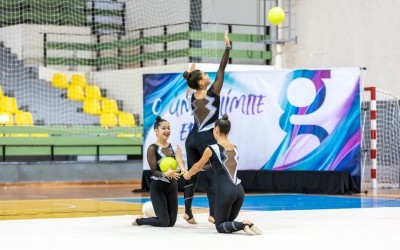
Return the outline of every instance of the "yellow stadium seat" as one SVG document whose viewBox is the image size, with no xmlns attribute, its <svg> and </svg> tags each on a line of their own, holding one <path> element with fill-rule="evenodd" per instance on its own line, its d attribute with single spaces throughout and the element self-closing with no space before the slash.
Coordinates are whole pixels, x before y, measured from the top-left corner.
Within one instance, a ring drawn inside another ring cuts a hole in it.
<svg viewBox="0 0 400 250">
<path fill-rule="evenodd" d="M 11 112 L 13 113 L 17 113 L 18 112 L 18 108 L 17 101 L 14 97 L 12 97 L 8 99 L 11 99 L 11 108 L 12 106 L 11 110 L 12 108 Z"/>
<path fill-rule="evenodd" d="M 14 125 L 14 121 L 13 116 L 11 113 L 1 112 L 0 113 L 0 125 L 5 125 L 7 126 Z"/>
<path fill-rule="evenodd" d="M 87 84 L 86 78 L 85 75 L 81 74 L 73 74 L 71 78 L 71 85 L 76 86 L 81 86 L 82 88 L 86 88 Z"/>
<path fill-rule="evenodd" d="M 30 135 L 26 133 L 14 133 L 9 135 L 12 137 L 29 137 Z"/>
<path fill-rule="evenodd" d="M 102 98 L 101 92 L 99 87 L 97 86 L 87 86 L 85 90 L 85 93 L 86 99 L 92 99 L 101 100 Z"/>
<path fill-rule="evenodd" d="M 102 113 L 105 114 L 118 114 L 119 112 L 116 100 L 112 99 L 103 99 L 102 102 Z"/>
<path fill-rule="evenodd" d="M 38 133 L 33 133 L 32 132 L 31 137 L 49 137 L 49 134 L 46 134 L 42 133 L 44 134 Z"/>
<path fill-rule="evenodd" d="M 67 79 L 67 75 L 62 73 L 54 73 L 52 77 L 52 86 L 59 88 L 65 89 L 68 88 L 69 84 Z"/>
<path fill-rule="evenodd" d="M 33 121 L 32 114 L 30 112 L 26 112 L 22 111 L 21 112 L 17 112 L 15 115 L 15 125 L 31 126 L 33 125 Z"/>
<path fill-rule="evenodd" d="M 85 99 L 84 92 L 83 88 L 80 86 L 75 85 L 71 85 L 68 87 L 67 94 L 68 99 L 79 101 L 83 101 Z"/>
<path fill-rule="evenodd" d="M 6 107 L 7 103 L 7 98 L 9 97 L 3 97 L 5 98 L 1 98 L 0 101 L 0 112 L 8 112 L 7 109 L 7 105 Z"/>
<path fill-rule="evenodd" d="M 16 99 L 13 97 L 9 97 L 5 96 L 0 99 L 0 112 L 15 113 L 18 111 L 18 107 Z"/>
<path fill-rule="evenodd" d="M 131 126 L 135 126 L 136 125 L 134 115 L 130 113 L 126 113 L 122 112 L 118 114 L 118 122 L 119 126 L 127 127 Z"/>
<path fill-rule="evenodd" d="M 104 127 L 113 127 L 117 125 L 117 118 L 115 114 L 114 114 L 108 113 L 110 114 L 101 114 L 100 119 L 100 125 Z"/>
<path fill-rule="evenodd" d="M 135 137 L 135 134 L 122 133 L 118 133 L 120 134 L 117 134 L 117 137 L 131 138 Z"/>
<path fill-rule="evenodd" d="M 84 102 L 83 107 L 83 111 L 86 113 L 94 115 L 100 115 L 101 113 L 101 109 L 99 101 L 95 99 L 85 99 Z"/>
</svg>

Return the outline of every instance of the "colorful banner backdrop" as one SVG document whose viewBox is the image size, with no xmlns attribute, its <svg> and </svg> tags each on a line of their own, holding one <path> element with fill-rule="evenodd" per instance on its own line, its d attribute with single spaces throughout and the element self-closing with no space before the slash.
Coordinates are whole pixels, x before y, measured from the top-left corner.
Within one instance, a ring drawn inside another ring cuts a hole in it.
<svg viewBox="0 0 400 250">
<path fill-rule="evenodd" d="M 356 68 L 334 68 L 321 70 L 274 70 L 243 72 L 226 72 L 221 98 L 220 116 L 226 112 L 233 124 L 229 138 L 239 149 L 239 170 L 294 170 L 317 171 L 348 171 L 354 176 L 360 176 L 360 150 L 361 138 L 360 115 L 360 70 Z M 149 169 L 146 157 L 147 147 L 156 140 L 153 126 L 155 119 L 158 115 L 170 122 L 171 126 L 170 143 L 181 146 L 184 152 L 185 139 L 193 125 L 194 119 L 185 96 L 187 87 L 181 73 L 149 74 L 143 76 L 144 95 L 144 169 Z M 215 77 L 215 72 L 208 72 L 212 81 Z"/>
</svg>

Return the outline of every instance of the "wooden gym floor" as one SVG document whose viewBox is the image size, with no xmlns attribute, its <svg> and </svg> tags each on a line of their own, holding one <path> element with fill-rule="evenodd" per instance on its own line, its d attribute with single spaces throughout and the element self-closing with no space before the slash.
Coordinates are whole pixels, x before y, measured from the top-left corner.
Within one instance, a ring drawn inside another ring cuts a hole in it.
<svg viewBox="0 0 400 250">
<path fill-rule="evenodd" d="M 0 220 L 19 219 L 53 218 L 89 217 L 98 216 L 125 215 L 137 215 L 141 214 L 141 204 L 149 198 L 149 192 L 131 192 L 140 189 L 140 183 L 135 183 L 113 184 L 92 184 L 88 185 L 80 184 L 53 184 L 55 183 L 43 184 L 7 185 L 0 186 Z M 346 197 L 354 198 L 358 197 L 362 198 L 364 204 L 370 204 L 375 203 L 378 198 L 381 204 L 388 204 L 389 201 L 392 202 L 390 206 L 396 206 L 398 200 L 400 200 L 400 189 L 381 189 L 364 193 L 341 196 Z M 279 193 L 273 196 L 273 201 L 267 200 L 259 194 L 255 194 L 257 199 L 254 204 L 264 203 L 275 204 L 283 209 L 287 200 L 293 204 L 290 200 L 291 196 L 278 197 Z M 203 197 L 195 200 L 199 200 L 199 206 L 194 208 L 194 212 L 207 212 L 207 201 L 203 194 L 196 194 L 196 197 Z M 303 198 L 304 202 L 310 202 L 305 195 L 301 195 Z M 270 210 L 275 208 L 265 207 L 260 210 Z M 314 198 L 310 204 L 317 204 Z M 274 194 L 266 194 L 266 198 L 270 197 Z M 299 205 L 298 209 L 307 209 L 307 207 L 301 207 Z M 181 205 L 178 212 L 183 213 Z M 342 206 L 353 206 L 346 203 Z M 246 194 L 247 198 L 253 194 Z M 325 205 L 330 202 L 324 201 Z M 182 205 L 182 198 L 179 204 Z M 382 199 L 387 203 L 382 203 Z"/>
<path fill-rule="evenodd" d="M 135 202 L 114 202 L 103 199 L 126 198 L 142 198 L 146 199 L 150 196 L 148 192 L 131 192 L 140 188 L 140 183 L 133 183 L 131 184 L 99 184 L 95 185 L 91 184 L 87 185 L 71 184 L 36 184 L 14 185 L 6 185 L 0 186 L 0 220 L 19 219 L 54 218 L 88 217 L 97 216 L 124 215 L 136 215 L 141 214 L 141 201 Z M 205 211 L 205 209 L 198 208 L 194 211 Z"/>
</svg>

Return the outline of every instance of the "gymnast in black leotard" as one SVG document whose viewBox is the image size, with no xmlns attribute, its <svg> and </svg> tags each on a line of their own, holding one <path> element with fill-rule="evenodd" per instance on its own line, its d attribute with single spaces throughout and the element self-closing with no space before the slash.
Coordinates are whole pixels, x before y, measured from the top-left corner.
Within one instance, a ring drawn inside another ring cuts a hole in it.
<svg viewBox="0 0 400 250">
<path fill-rule="evenodd" d="M 147 218 L 140 216 L 134 220 L 133 225 L 150 225 L 158 227 L 173 227 L 176 223 L 178 211 L 178 190 L 177 181 L 180 176 L 179 171 L 185 171 L 185 167 L 182 158 L 181 148 L 177 145 L 174 149 L 168 141 L 170 134 L 170 123 L 158 116 L 153 127 L 157 137 L 157 141 L 149 146 L 147 152 L 147 159 L 152 172 L 150 188 L 150 196 L 156 217 Z M 176 159 L 179 167 L 177 170 L 168 169 L 166 172 L 162 172 L 159 166 L 160 161 L 165 157 L 172 157 Z"/>
<path fill-rule="evenodd" d="M 187 158 L 188 170 L 196 162 L 200 159 L 205 148 L 210 144 L 216 143 L 212 133 L 213 123 L 218 119 L 220 107 L 220 95 L 224 80 L 224 74 L 226 66 L 228 62 L 231 46 L 227 30 L 224 37 L 226 48 L 219 66 L 214 83 L 208 88 L 210 81 L 209 76 L 204 72 L 195 68 L 194 63 L 189 71 L 184 71 L 183 76 L 187 81 L 188 88 L 187 97 L 191 104 L 191 108 L 194 115 L 194 125 L 187 138 L 185 144 Z M 196 224 L 192 211 L 192 203 L 196 185 L 198 178 L 198 174 L 185 183 L 184 188 L 184 192 L 185 210 L 184 219 L 192 224 Z M 207 195 L 209 203 L 210 213 L 209 221 L 214 223 L 214 204 L 215 196 L 213 177 L 213 171 L 206 172 L 206 178 L 208 182 Z"/>
<path fill-rule="evenodd" d="M 215 122 L 213 133 L 217 142 L 214 144 L 208 146 L 205 150 L 200 160 L 194 164 L 190 170 L 182 176 L 187 180 L 188 180 L 199 171 L 210 160 L 212 167 L 215 171 L 216 192 L 215 207 L 214 211 L 215 217 L 215 224 L 216 228 L 219 233 L 230 233 L 243 230 L 250 235 L 262 234 L 262 231 L 250 221 L 246 220 L 242 222 L 235 221 L 239 213 L 244 201 L 244 190 L 239 179 L 237 178 L 238 160 L 239 156 L 236 146 L 228 140 L 228 135 L 231 125 L 227 115 L 224 115 L 223 117 Z"/>
</svg>

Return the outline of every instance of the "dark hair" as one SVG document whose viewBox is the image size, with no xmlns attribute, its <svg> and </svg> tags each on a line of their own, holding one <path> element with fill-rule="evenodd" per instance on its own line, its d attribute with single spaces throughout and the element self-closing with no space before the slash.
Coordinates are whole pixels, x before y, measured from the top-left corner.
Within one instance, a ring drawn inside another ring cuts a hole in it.
<svg viewBox="0 0 400 250">
<path fill-rule="evenodd" d="M 194 70 L 190 72 L 186 71 L 183 74 L 183 78 L 186 79 L 186 82 L 189 87 L 193 89 L 198 90 L 199 89 L 199 85 L 198 81 L 202 79 L 201 71 L 199 70 Z"/>
<path fill-rule="evenodd" d="M 158 117 L 157 115 L 156 120 L 154 124 L 154 129 L 157 129 L 160 125 L 162 122 L 168 122 L 167 120 L 163 119 L 159 116 Z"/>
<path fill-rule="evenodd" d="M 227 114 L 224 114 L 222 117 L 222 118 L 216 120 L 215 123 L 215 127 L 219 127 L 219 132 L 226 135 L 230 132 L 231 124 L 230 120 L 229 119 Z"/>
</svg>

